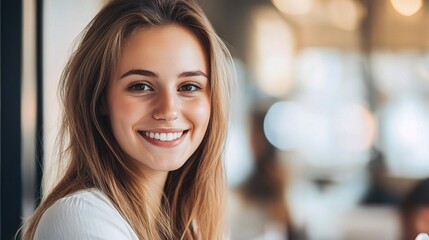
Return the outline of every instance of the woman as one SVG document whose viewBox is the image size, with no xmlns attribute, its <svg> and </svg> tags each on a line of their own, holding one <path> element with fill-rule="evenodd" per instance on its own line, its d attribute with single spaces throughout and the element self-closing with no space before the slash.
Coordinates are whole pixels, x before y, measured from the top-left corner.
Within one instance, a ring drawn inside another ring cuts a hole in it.
<svg viewBox="0 0 429 240">
<path fill-rule="evenodd" d="M 28 223 L 23 239 L 220 239 L 224 238 L 223 217 L 225 184 L 222 166 L 222 155 L 226 134 L 229 94 L 229 85 L 231 81 L 231 59 L 228 51 L 213 29 L 203 12 L 195 2 L 187 0 L 113 0 L 102 9 L 86 28 L 79 46 L 70 59 L 63 73 L 60 89 L 64 108 L 60 140 L 61 150 L 60 161 L 69 160 L 64 175 L 36 210 Z"/>
</svg>

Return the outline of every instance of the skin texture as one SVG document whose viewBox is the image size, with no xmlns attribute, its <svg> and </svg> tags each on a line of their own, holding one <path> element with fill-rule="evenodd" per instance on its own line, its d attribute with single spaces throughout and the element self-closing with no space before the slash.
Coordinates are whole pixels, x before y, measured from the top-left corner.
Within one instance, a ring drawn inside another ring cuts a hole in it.
<svg viewBox="0 0 429 240">
<path fill-rule="evenodd" d="M 191 32 L 180 26 L 172 24 L 170 25 L 139 29 L 132 33 L 128 39 L 122 53 L 117 74 L 110 82 L 107 91 L 107 114 L 110 120 L 113 134 L 119 145 L 128 155 L 145 177 L 150 179 L 162 188 L 165 182 L 168 172 L 180 168 L 195 151 L 200 144 L 206 131 L 210 117 L 210 89 L 207 57 L 200 42 Z M 179 137 L 183 133 L 181 137 L 172 141 L 162 141 L 166 139 Z M 166 133 L 161 135 L 155 140 L 156 133 Z"/>
</svg>

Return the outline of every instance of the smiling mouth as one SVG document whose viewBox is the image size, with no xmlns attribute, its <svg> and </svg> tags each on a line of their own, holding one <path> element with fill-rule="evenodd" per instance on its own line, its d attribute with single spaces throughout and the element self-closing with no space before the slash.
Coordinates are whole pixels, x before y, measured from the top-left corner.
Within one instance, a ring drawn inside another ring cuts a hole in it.
<svg viewBox="0 0 429 240">
<path fill-rule="evenodd" d="M 179 139 L 190 130 L 184 130 L 186 131 L 176 132 L 167 132 L 169 133 L 163 132 L 154 132 L 142 131 L 138 131 L 138 133 L 144 137 L 160 141 L 168 142 L 173 141 Z"/>
</svg>

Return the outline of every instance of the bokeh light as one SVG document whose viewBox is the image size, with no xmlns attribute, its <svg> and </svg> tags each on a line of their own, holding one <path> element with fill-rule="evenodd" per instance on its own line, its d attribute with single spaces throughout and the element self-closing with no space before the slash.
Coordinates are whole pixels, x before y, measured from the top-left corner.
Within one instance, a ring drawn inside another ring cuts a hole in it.
<svg viewBox="0 0 429 240">
<path fill-rule="evenodd" d="M 241 60 L 235 57 L 233 61 L 236 72 L 236 86 L 234 93 L 231 97 L 231 112 L 228 131 L 228 135 L 225 153 L 225 165 L 227 180 L 229 187 L 233 188 L 237 187 L 245 181 L 254 169 L 254 161 L 251 149 L 248 122 L 248 112 L 249 96 L 245 94 L 246 90 L 246 85 L 245 81 L 246 77 L 246 70 L 245 66 Z"/>
<path fill-rule="evenodd" d="M 296 71 L 297 87 L 301 93 L 301 94 L 306 95 L 312 98 L 331 97 L 336 97 L 340 92 L 338 88 L 341 84 L 342 64 L 341 54 L 337 51 L 333 49 L 307 48 L 308 49 L 301 50 L 296 61 Z"/>
<path fill-rule="evenodd" d="M 418 64 L 417 65 L 417 71 L 421 79 L 422 78 L 425 82 L 425 83 L 429 84 L 429 54 L 425 54 L 427 55 L 422 56 Z"/>
<path fill-rule="evenodd" d="M 380 124 L 383 128 L 380 134 L 381 140 L 380 145 L 385 153 L 390 174 L 394 176 L 402 176 L 423 177 L 429 175 L 429 162 L 427 158 L 429 155 L 429 123 L 429 112 L 428 107 L 421 95 L 405 95 L 393 100 L 380 112 Z"/>
<path fill-rule="evenodd" d="M 291 78 L 293 70 L 294 39 L 292 31 L 290 27 L 275 10 L 268 8 L 260 8 L 254 12 L 255 26 L 254 31 L 254 47 L 252 47 L 253 55 L 253 63 L 257 85 L 266 93 L 272 96 L 281 97 L 291 90 L 293 84 Z"/>
<path fill-rule="evenodd" d="M 423 1 L 421 0 L 390 0 L 391 3 L 394 9 L 399 13 L 404 16 L 409 16 L 413 15 L 417 12 L 419 11 L 423 4 Z"/>
<path fill-rule="evenodd" d="M 376 88 L 386 96 L 393 96 L 405 91 L 412 91 L 419 85 L 416 85 L 417 73 L 417 66 L 419 65 L 417 59 L 418 54 L 415 52 L 408 52 L 396 53 L 384 51 L 380 51 L 370 56 L 372 74 Z"/>
<path fill-rule="evenodd" d="M 298 1 L 294 0 L 272 0 L 273 4 L 282 12 L 286 14 L 297 15 L 301 15 L 309 13 L 312 9 L 314 0 L 302 0 Z"/>
<path fill-rule="evenodd" d="M 237 125 L 231 125 L 228 135 L 228 139 L 226 148 L 225 165 L 227 180 L 229 187 L 233 188 L 238 186 L 244 182 L 252 172 L 254 168 L 254 161 L 250 153 L 246 129 Z"/>
<path fill-rule="evenodd" d="M 343 148 L 349 151 L 355 152 L 356 151 L 361 151 L 369 149 L 371 147 L 375 140 L 377 129 L 376 123 L 375 119 L 370 111 L 366 107 L 355 104 L 351 104 L 342 106 L 338 111 L 336 117 L 334 118 L 336 129 L 336 135 L 338 144 Z"/>
<path fill-rule="evenodd" d="M 291 150 L 297 148 L 298 140 L 300 136 L 299 128 L 302 122 L 303 112 L 299 105 L 292 102 L 282 101 L 274 104 L 270 107 L 266 115 L 264 122 L 264 131 L 268 141 L 276 147 L 283 150 Z"/>
<path fill-rule="evenodd" d="M 375 138 L 376 132 L 376 128 L 375 119 L 367 108 L 356 104 L 338 103 L 330 108 L 321 109 L 317 109 L 299 102 L 285 101 L 281 101 L 272 105 L 268 111 L 264 123 L 264 129 L 267 139 L 276 147 L 282 150 L 294 152 L 294 156 L 297 161 L 301 161 L 308 166 L 334 170 L 334 171 L 351 166 L 363 166 L 369 159 L 368 155 Z"/>
<path fill-rule="evenodd" d="M 355 1 L 351 0 L 332 0 L 327 2 L 327 15 L 330 21 L 337 27 L 344 30 L 351 31 L 356 30 L 358 27 L 363 13 L 362 9 L 359 4 Z"/>
</svg>

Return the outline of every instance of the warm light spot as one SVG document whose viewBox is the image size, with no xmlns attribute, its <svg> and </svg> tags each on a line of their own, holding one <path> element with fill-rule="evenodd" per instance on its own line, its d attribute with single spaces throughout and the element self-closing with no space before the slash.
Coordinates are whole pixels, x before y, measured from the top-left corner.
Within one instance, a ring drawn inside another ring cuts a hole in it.
<svg viewBox="0 0 429 240">
<path fill-rule="evenodd" d="M 314 1 L 315 0 L 298 0 L 300 1 L 294 0 L 272 0 L 273 4 L 282 12 L 286 14 L 297 15 L 301 15 L 309 13 L 313 5 Z"/>
<path fill-rule="evenodd" d="M 361 7 L 355 1 L 351 0 L 332 0 L 326 3 L 327 11 L 329 19 L 335 26 L 343 30 L 352 31 L 357 29 L 361 18 L 363 15 L 363 11 Z"/>
<path fill-rule="evenodd" d="M 255 21 L 254 25 L 253 42 L 251 50 L 253 54 L 252 59 L 253 67 L 256 78 L 256 82 L 261 91 L 273 96 L 280 97 L 284 96 L 292 87 L 292 83 L 291 76 L 293 72 L 294 36 L 289 26 L 276 11 L 270 8 L 261 8 L 254 12 L 254 17 Z"/>
<path fill-rule="evenodd" d="M 391 3 L 394 9 L 399 13 L 404 16 L 410 16 L 414 14 L 421 8 L 423 3 L 422 0 L 390 0 Z"/>
</svg>

